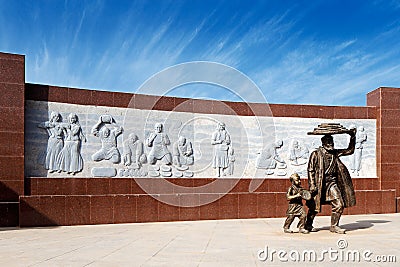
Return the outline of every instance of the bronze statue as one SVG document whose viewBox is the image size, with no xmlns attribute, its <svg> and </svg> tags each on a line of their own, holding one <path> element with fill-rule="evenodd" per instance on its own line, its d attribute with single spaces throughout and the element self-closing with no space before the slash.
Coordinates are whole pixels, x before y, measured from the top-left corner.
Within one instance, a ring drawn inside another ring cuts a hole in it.
<svg viewBox="0 0 400 267">
<path fill-rule="evenodd" d="M 323 145 L 312 152 L 308 164 L 308 175 L 309 189 L 313 197 L 306 203 L 309 209 L 307 214 L 306 225 L 306 229 L 314 232 L 318 230 L 313 227 L 313 221 L 317 213 L 321 211 L 321 205 L 329 204 L 332 206 L 331 223 L 330 231 L 334 233 L 344 234 L 345 230 L 339 227 L 339 221 L 344 209 L 344 208 L 356 205 L 355 193 L 349 171 L 339 158 L 339 157 L 353 154 L 355 149 L 356 132 L 355 128 L 349 130 L 339 124 L 333 123 L 327 123 L 320 125 L 308 134 L 315 135 L 324 135 L 321 139 Z M 349 147 L 345 149 L 335 149 L 332 134 L 342 134 L 345 133 L 350 135 Z"/>
<path fill-rule="evenodd" d="M 299 227 L 299 233 L 307 234 L 310 232 L 305 229 L 306 212 L 303 206 L 302 199 L 303 197 L 307 197 L 308 192 L 301 187 L 301 182 L 300 177 L 296 172 L 290 176 L 290 180 L 292 184 L 288 189 L 286 196 L 289 203 L 288 208 L 286 213 L 287 217 L 284 224 L 284 233 L 294 233 L 290 230 L 290 226 L 296 216 L 299 218 L 298 229 Z"/>
</svg>

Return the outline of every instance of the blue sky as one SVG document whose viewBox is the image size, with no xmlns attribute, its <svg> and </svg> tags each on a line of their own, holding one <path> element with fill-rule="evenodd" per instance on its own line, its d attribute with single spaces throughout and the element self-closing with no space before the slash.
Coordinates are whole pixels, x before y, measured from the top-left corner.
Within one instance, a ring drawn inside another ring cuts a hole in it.
<svg viewBox="0 0 400 267">
<path fill-rule="evenodd" d="M 220 1 L 216 0 L 170 1 L 165 0 L 139 1 L 76 1 L 38 0 L 33 1 L 11 0 L 0 0 L 0 51 L 26 54 L 26 82 L 83 88 L 129 92 L 136 92 L 142 83 L 158 72 L 173 65 L 193 61 L 210 61 L 224 64 L 237 69 L 255 82 L 269 103 L 292 103 L 334 105 L 365 105 L 366 93 L 380 86 L 400 87 L 400 0 L 344 1 L 339 0 L 311 1 Z M 231 100 L 238 100 L 235 96 L 222 88 L 202 84 L 180 87 L 168 94 L 174 96 Z"/>
</svg>

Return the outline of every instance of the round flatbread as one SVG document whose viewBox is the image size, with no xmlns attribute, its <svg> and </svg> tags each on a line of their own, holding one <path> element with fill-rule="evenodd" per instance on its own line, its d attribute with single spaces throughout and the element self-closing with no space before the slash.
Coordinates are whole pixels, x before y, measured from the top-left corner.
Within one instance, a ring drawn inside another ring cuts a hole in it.
<svg viewBox="0 0 400 267">
<path fill-rule="evenodd" d="M 301 197 L 306 200 L 310 200 L 311 198 L 311 193 L 307 190 L 302 190 L 300 193 Z"/>
</svg>

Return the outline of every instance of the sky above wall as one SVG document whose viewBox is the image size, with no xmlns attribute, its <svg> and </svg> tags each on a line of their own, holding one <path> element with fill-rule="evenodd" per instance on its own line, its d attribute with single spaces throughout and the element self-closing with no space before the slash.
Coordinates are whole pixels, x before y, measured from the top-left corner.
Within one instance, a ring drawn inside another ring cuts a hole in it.
<svg viewBox="0 0 400 267">
<path fill-rule="evenodd" d="M 26 82 L 80 88 L 126 92 L 136 92 L 147 79 L 166 68 L 182 63 L 194 61 L 212 61 L 237 69 L 256 84 L 265 98 L 258 102 L 304 104 L 365 106 L 367 93 L 381 86 L 400 87 L 400 0 L 344 1 L 339 0 L 291 1 L 241 1 L 195 0 L 189 1 L 171 0 L 131 1 L 37 0 L 33 1 L 13 0 L 0 0 L 0 51 L 26 55 Z M 174 96 L 239 101 L 245 99 L 215 85 L 193 84 L 177 88 L 166 94 Z M 163 95 L 162 89 L 157 93 Z"/>
</svg>

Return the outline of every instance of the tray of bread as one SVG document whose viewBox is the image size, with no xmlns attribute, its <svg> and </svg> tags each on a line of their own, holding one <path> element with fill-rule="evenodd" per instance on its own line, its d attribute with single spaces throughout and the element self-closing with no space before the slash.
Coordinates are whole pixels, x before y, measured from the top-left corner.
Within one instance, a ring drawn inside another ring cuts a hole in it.
<svg viewBox="0 0 400 267">
<path fill-rule="evenodd" d="M 340 134 L 344 134 L 352 132 L 352 130 L 348 129 L 340 124 L 341 123 L 323 123 L 319 125 L 317 125 L 319 126 L 312 131 L 307 133 L 309 135 L 327 135 Z"/>
</svg>

